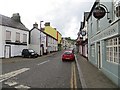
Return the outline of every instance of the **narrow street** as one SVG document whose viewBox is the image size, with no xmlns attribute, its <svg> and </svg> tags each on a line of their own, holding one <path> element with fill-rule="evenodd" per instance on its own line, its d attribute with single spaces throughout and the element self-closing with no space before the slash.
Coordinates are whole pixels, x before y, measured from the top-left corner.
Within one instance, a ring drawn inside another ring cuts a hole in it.
<svg viewBox="0 0 120 90">
<path fill-rule="evenodd" d="M 0 77 L 0 82 L 2 83 L 2 87 L 5 88 L 29 88 L 27 89 L 36 88 L 81 88 L 80 81 L 78 77 L 78 74 L 76 66 L 75 61 L 70 61 L 62 62 L 61 58 L 62 52 L 62 51 L 60 52 L 53 53 L 49 55 L 47 55 L 40 57 L 33 59 L 35 58 L 19 58 L 17 59 L 16 57 L 16 61 L 10 62 L 6 62 L 2 64 L 2 71 L 3 75 L 1 76 Z"/>
</svg>

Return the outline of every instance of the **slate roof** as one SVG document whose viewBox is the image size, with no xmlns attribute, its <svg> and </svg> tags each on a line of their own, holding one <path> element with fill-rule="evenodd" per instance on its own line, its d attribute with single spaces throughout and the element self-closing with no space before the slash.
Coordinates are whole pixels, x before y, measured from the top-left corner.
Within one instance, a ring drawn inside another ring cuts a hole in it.
<svg viewBox="0 0 120 90">
<path fill-rule="evenodd" d="M 13 28 L 20 29 L 25 31 L 29 31 L 29 28 L 28 30 L 22 22 L 18 22 L 9 17 L 5 16 L 0 14 L 0 25 L 5 26 L 12 27 Z"/>
</svg>

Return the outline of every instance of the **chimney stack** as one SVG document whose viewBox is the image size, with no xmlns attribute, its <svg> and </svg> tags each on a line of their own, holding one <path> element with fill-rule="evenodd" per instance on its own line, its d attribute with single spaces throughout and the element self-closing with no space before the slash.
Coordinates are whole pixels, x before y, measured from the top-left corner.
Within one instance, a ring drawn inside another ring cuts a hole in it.
<svg viewBox="0 0 120 90">
<path fill-rule="evenodd" d="M 50 22 L 46 22 L 45 25 L 46 26 L 50 26 Z"/>
<path fill-rule="evenodd" d="M 35 25 L 34 23 L 33 26 L 34 28 L 38 28 L 38 25 L 35 21 Z"/>
<path fill-rule="evenodd" d="M 19 13 L 14 13 L 12 17 L 11 18 L 16 21 L 18 22 L 22 22 L 21 21 Z"/>
</svg>

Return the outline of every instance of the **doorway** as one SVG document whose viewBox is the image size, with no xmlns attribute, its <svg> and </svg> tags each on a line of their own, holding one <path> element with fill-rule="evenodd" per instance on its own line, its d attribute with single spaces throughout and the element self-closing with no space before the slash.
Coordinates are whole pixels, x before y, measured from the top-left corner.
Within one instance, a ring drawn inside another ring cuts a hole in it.
<svg viewBox="0 0 120 90">
<path fill-rule="evenodd" d="M 97 56 L 97 60 L 98 64 L 97 62 L 98 66 L 98 69 L 101 69 L 101 54 L 100 47 L 100 43 L 101 42 L 97 43 L 97 49 L 98 51 Z"/>
<path fill-rule="evenodd" d="M 9 45 L 5 45 L 5 53 L 4 51 L 5 55 L 5 58 L 10 58 L 11 56 L 11 46 Z"/>
</svg>

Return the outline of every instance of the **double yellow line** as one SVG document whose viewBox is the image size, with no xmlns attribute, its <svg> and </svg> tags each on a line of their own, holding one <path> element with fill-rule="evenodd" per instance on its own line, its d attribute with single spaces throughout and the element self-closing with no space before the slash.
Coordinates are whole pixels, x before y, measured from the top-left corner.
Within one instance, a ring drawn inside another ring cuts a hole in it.
<svg viewBox="0 0 120 90">
<path fill-rule="evenodd" d="M 75 63 L 72 63 L 71 70 L 71 81 L 70 82 L 71 90 L 76 90 L 77 88 L 76 73 Z"/>
</svg>

